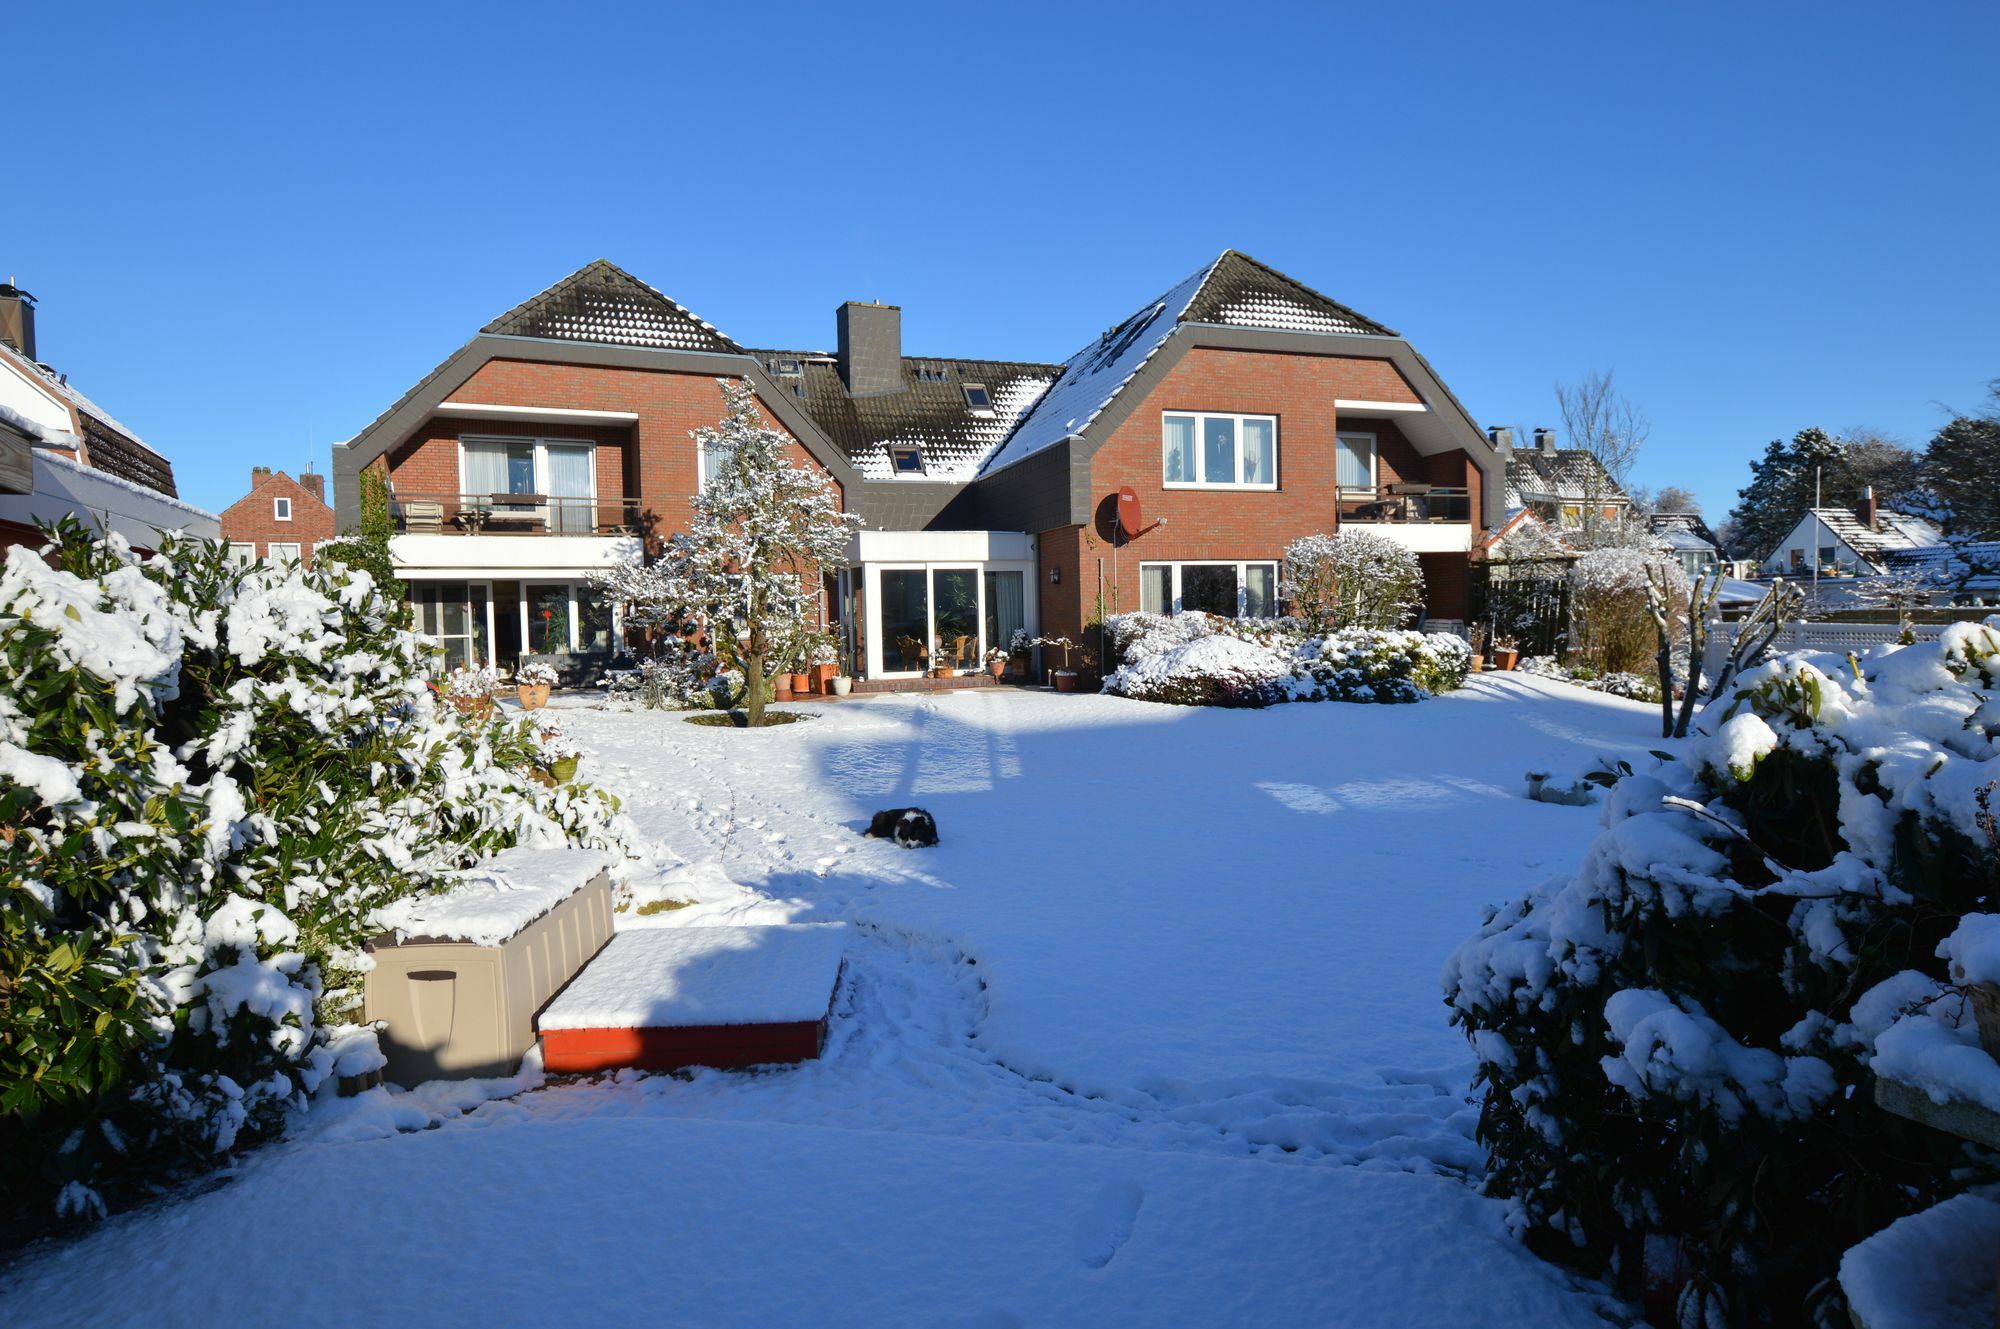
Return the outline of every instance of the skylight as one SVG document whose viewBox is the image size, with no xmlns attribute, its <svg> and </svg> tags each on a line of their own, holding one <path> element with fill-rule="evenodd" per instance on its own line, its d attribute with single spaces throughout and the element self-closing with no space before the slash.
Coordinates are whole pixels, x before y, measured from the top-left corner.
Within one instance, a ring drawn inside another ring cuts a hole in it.
<svg viewBox="0 0 2000 1329">
<path fill-rule="evenodd" d="M 976 412 L 990 412 L 992 408 L 991 396 L 986 386 L 982 384 L 968 383 L 963 385 L 963 390 L 968 406 Z"/>
<path fill-rule="evenodd" d="M 889 445 L 888 450 L 893 473 L 900 475 L 924 474 L 924 466 L 920 449 L 913 445 Z"/>
</svg>

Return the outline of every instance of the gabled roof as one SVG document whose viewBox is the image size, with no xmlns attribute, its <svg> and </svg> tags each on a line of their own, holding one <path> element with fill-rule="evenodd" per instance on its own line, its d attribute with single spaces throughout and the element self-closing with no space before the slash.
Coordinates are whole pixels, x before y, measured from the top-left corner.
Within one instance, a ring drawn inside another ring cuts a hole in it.
<svg viewBox="0 0 2000 1329">
<path fill-rule="evenodd" d="M 1720 542 L 1699 514 L 1694 512 L 1655 512 L 1647 515 L 1646 519 L 1649 530 L 1667 541 L 1671 547 L 1689 549 L 1706 546 L 1720 552 Z"/>
<path fill-rule="evenodd" d="M 81 444 L 89 466 L 172 499 L 178 496 L 171 463 L 130 429 L 69 383 L 68 377 L 32 361 L 7 344 L 0 344 L 0 355 L 37 390 L 71 411 L 77 421 Z M 65 441 L 45 440 L 51 446 L 77 447 L 79 439 Z"/>
<path fill-rule="evenodd" d="M 587 265 L 491 321 L 480 331 L 490 334 L 693 351 L 741 352 L 740 345 L 675 301 L 602 258 Z"/>
<path fill-rule="evenodd" d="M 1183 323 L 1212 324 L 1279 331 L 1394 337 L 1395 332 L 1234 250 L 1227 251 L 1107 331 L 1064 363 L 1060 376 L 1002 446 L 980 468 L 988 473 L 1080 433 L 1092 423 Z"/>
<path fill-rule="evenodd" d="M 856 398 L 848 395 L 833 357 L 823 352 L 754 351 L 771 376 L 845 455 L 861 478 L 966 482 L 1055 380 L 1062 367 L 1045 363 L 904 357 L 904 391 Z M 925 466 L 921 476 L 897 476 L 890 465 L 889 449 L 893 445 L 917 446 Z M 984 386 L 991 402 L 986 409 L 975 408 L 965 394 L 966 385 Z"/>
<path fill-rule="evenodd" d="M 1505 503 L 1510 508 L 1533 502 L 1576 503 L 1591 499 L 1623 501 L 1628 497 L 1595 455 L 1586 449 L 1546 449 L 1522 446 L 1507 453 Z"/>
<path fill-rule="evenodd" d="M 1877 513 L 1878 529 L 1871 529 L 1851 510 L 1844 508 L 1815 508 L 1808 511 L 1807 516 L 1817 517 L 1820 523 L 1859 557 L 1879 569 L 1885 566 L 1889 554 L 1896 551 L 1921 549 L 1944 544 L 1939 527 L 1920 517 L 1884 510 Z"/>
</svg>

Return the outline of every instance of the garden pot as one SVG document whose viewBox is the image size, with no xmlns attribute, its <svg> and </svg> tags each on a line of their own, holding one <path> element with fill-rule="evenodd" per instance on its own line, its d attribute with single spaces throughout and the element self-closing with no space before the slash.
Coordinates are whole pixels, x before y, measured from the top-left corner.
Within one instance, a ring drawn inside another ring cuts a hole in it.
<svg viewBox="0 0 2000 1329">
<path fill-rule="evenodd" d="M 548 703 L 551 689 L 549 684 L 521 684 L 517 686 L 517 693 L 522 709 L 530 711 L 541 709 Z"/>
<path fill-rule="evenodd" d="M 1475 674 L 1482 672 L 1485 666 L 1485 656 L 1480 653 L 1472 653 L 1470 657 L 1468 673 Z"/>
<path fill-rule="evenodd" d="M 552 762 L 549 769 L 557 783 L 567 783 L 574 779 L 581 758 L 574 756 L 560 757 Z"/>
<path fill-rule="evenodd" d="M 954 676 L 954 671 L 952 667 L 948 666 L 940 666 L 935 668 L 931 672 L 931 677 L 938 679 L 946 679 Z"/>
<path fill-rule="evenodd" d="M 846 696 L 850 694 L 853 684 L 853 678 L 843 675 L 835 675 L 830 681 L 831 693 L 836 696 Z"/>
<path fill-rule="evenodd" d="M 460 715 L 481 721 L 489 719 L 493 713 L 494 703 L 491 697 L 454 697 L 450 701 Z"/>
<path fill-rule="evenodd" d="M 772 701 L 789 702 L 793 697 L 789 675 L 775 675 L 770 681 L 772 692 Z"/>
<path fill-rule="evenodd" d="M 800 672 L 794 672 L 789 675 L 791 691 L 796 696 L 807 695 L 811 689 L 811 678 L 808 673 Z"/>
<path fill-rule="evenodd" d="M 989 667 L 989 671 L 991 675 L 996 681 L 1001 679 L 1006 671 L 1007 663 L 1004 659 L 992 663 Z"/>
<path fill-rule="evenodd" d="M 1519 654 L 1518 649 L 1496 648 L 1494 652 L 1494 660 L 1497 668 L 1504 670 L 1514 670 L 1518 662 Z"/>
<path fill-rule="evenodd" d="M 1052 674 L 1055 690 L 1059 692 L 1076 692 L 1078 675 L 1074 671 L 1064 670 L 1057 670 Z"/>
<path fill-rule="evenodd" d="M 830 691 L 830 685 L 837 672 L 837 666 L 830 664 L 816 664 L 810 670 L 810 689 L 814 694 L 825 695 Z"/>
</svg>

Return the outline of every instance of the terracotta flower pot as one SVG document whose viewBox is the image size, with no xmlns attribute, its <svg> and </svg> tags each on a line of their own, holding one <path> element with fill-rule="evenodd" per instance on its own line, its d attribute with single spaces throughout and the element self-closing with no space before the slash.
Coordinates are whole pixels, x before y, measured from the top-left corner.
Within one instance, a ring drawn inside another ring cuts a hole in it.
<svg viewBox="0 0 2000 1329">
<path fill-rule="evenodd" d="M 517 686 L 517 693 L 522 709 L 531 711 L 540 709 L 546 705 L 549 699 L 551 689 L 549 683 L 521 684 Z"/>
<path fill-rule="evenodd" d="M 1002 678 L 1006 670 L 1007 661 L 1003 659 L 992 662 L 989 667 L 990 674 L 996 681 Z"/>
<path fill-rule="evenodd" d="M 1066 693 L 1076 691 L 1078 676 L 1074 671 L 1064 670 L 1057 670 L 1052 674 L 1055 691 Z"/>
<path fill-rule="evenodd" d="M 806 695 L 811 690 L 811 679 L 809 673 L 799 672 L 794 672 L 789 675 L 791 690 L 794 695 Z"/>
<path fill-rule="evenodd" d="M 946 679 L 954 676 L 954 671 L 952 667 L 948 666 L 937 666 L 931 670 L 931 677 L 939 679 Z"/>
<path fill-rule="evenodd" d="M 491 717 L 494 707 L 493 698 L 488 697 L 452 697 L 450 701 L 459 714 L 476 720 L 483 721 Z"/>
<path fill-rule="evenodd" d="M 1496 648 L 1494 652 L 1495 665 L 1502 670 L 1512 670 L 1516 668 L 1519 657 L 1518 649 Z"/>
<path fill-rule="evenodd" d="M 830 691 L 830 685 L 837 672 L 837 666 L 832 664 L 815 664 L 810 670 L 810 689 L 814 694 L 825 695 Z"/>
<path fill-rule="evenodd" d="M 793 696 L 790 675 L 786 674 L 773 675 L 769 681 L 772 692 L 772 699 L 778 701 L 791 701 Z"/>
<path fill-rule="evenodd" d="M 1485 656 L 1481 653 L 1471 653 L 1468 672 L 1474 674 L 1482 672 L 1485 666 Z"/>
</svg>

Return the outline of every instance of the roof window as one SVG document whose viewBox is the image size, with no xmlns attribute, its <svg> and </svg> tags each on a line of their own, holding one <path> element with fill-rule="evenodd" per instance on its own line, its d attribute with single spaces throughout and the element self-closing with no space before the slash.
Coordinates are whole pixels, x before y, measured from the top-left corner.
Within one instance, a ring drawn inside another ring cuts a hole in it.
<svg viewBox="0 0 2000 1329">
<path fill-rule="evenodd" d="M 893 474 L 901 475 L 920 475 L 925 472 L 920 448 L 914 445 L 889 445 L 888 450 Z"/>
<path fill-rule="evenodd" d="M 963 392 L 968 405 L 975 413 L 991 413 L 992 407 L 991 395 L 986 386 L 982 384 L 968 383 L 963 385 Z"/>
</svg>

